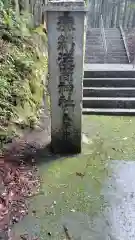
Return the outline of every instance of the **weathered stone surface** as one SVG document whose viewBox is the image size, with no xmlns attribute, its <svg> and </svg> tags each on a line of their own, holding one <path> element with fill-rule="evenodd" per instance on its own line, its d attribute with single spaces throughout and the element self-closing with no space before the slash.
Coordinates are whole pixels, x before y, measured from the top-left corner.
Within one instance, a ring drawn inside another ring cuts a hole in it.
<svg viewBox="0 0 135 240">
<path fill-rule="evenodd" d="M 68 0 L 63 1 L 65 0 L 59 1 L 61 0 L 56 1 L 58 0 L 52 0 L 54 1 L 49 1 L 49 4 L 45 6 L 45 11 L 64 11 L 62 12 L 69 11 L 77 11 L 82 12 L 86 11 L 86 7 L 83 0 L 75 1 L 77 0 L 66 1 Z"/>
<path fill-rule="evenodd" d="M 48 4 L 49 10 L 47 14 L 48 21 L 48 42 L 49 64 L 50 85 L 51 105 L 51 125 L 52 147 L 53 151 L 57 153 L 79 153 L 81 150 L 81 126 L 82 104 L 82 87 L 84 52 L 84 2 L 73 2 L 73 6 L 79 6 L 80 11 L 73 11 L 67 12 L 64 7 L 65 7 L 68 2 L 54 1 Z M 72 6 L 71 1 L 68 4 Z M 57 11 L 54 10 L 56 6 Z"/>
</svg>

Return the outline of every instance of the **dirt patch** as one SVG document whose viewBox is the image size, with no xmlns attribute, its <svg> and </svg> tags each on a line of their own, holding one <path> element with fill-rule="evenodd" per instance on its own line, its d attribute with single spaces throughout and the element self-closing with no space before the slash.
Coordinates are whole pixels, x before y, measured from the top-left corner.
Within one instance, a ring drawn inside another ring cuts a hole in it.
<svg viewBox="0 0 135 240">
<path fill-rule="evenodd" d="M 37 166 L 36 153 L 39 149 L 43 149 L 49 143 L 50 139 L 50 119 L 48 111 L 44 103 L 41 110 L 42 114 L 41 115 L 40 121 L 38 125 L 35 130 L 29 130 L 25 131 L 22 137 L 18 139 L 14 139 L 10 144 L 6 145 L 4 150 L 0 157 L 0 239 L 13 239 L 10 235 L 11 229 L 14 224 L 19 222 L 28 212 L 28 203 L 27 199 L 35 194 L 39 194 L 40 184 L 40 180 L 38 176 L 38 170 Z"/>
<path fill-rule="evenodd" d="M 1 232 L 5 230 L 9 233 L 11 227 L 20 220 L 26 215 L 28 211 L 28 207 L 25 201 L 25 198 L 28 197 L 32 196 L 33 194 L 37 194 L 39 191 L 40 183 L 39 179 L 37 175 L 37 170 L 36 166 L 29 167 L 26 163 L 21 162 L 17 164 L 13 163 L 10 159 L 6 159 L 5 157 L 1 157 L 0 162 L 0 181 L 1 185 L 0 194 L 0 228 Z"/>
</svg>

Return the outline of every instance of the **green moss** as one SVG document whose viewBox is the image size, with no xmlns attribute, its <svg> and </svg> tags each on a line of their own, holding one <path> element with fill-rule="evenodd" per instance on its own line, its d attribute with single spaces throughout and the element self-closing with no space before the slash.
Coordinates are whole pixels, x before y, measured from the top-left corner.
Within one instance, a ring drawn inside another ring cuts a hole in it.
<svg viewBox="0 0 135 240">
<path fill-rule="evenodd" d="M 12 10 L 11 11 L 3 9 L 0 9 L 1 13 L 0 18 L 1 25 L 0 38 L 0 100 L 0 119 L 1 117 L 0 125 L 1 129 L 0 135 L 2 140 L 3 134 L 12 135 L 12 131 L 10 131 L 12 124 L 12 129 L 20 126 L 20 130 L 26 126 L 29 127 L 34 127 L 35 124 L 38 117 L 38 111 L 42 102 L 43 97 L 44 87 L 42 80 L 42 77 L 45 72 L 47 72 L 47 57 L 43 56 L 39 44 L 35 40 L 35 36 L 41 40 L 40 34 L 36 31 L 29 28 L 26 20 L 25 22 L 22 15 L 18 20 Z M 42 41 L 45 41 L 46 38 L 44 32 L 43 34 Z"/>
<path fill-rule="evenodd" d="M 106 239 L 96 235 L 94 231 L 99 232 L 105 227 L 104 222 L 108 226 L 107 221 L 111 227 L 110 219 L 110 215 L 106 215 L 107 212 L 113 211 L 113 205 L 115 212 L 117 204 L 122 203 L 118 193 L 122 193 L 117 184 L 120 182 L 120 174 L 117 175 L 111 165 L 111 159 L 120 161 L 116 161 L 116 169 L 121 160 L 135 160 L 134 156 L 135 148 L 134 144 L 135 132 L 135 117 L 90 116 L 83 116 L 82 121 L 82 131 L 88 138 L 90 144 L 83 143 L 83 149 L 82 154 L 63 158 L 58 156 L 52 158 L 44 153 L 43 153 L 42 157 L 39 153 L 37 162 L 39 169 L 39 173 L 42 180 L 42 186 L 41 190 L 42 194 L 35 197 L 30 201 L 29 214 L 19 224 L 14 226 L 16 234 L 28 233 L 30 235 L 34 233 L 40 239 L 44 239 L 49 240 L 48 232 L 52 233 L 51 239 L 58 240 L 66 238 L 61 225 L 67 222 L 67 226 L 71 232 L 71 237 L 73 234 L 73 239 L 77 239 L 78 231 L 80 235 L 87 229 L 91 239 Z M 85 173 L 84 177 L 77 176 L 76 172 L 81 173 Z M 36 213 L 36 217 L 31 214 L 33 209 Z M 85 237 L 81 239 L 89 239 Z M 56 204 L 53 205 L 54 200 Z"/>
</svg>

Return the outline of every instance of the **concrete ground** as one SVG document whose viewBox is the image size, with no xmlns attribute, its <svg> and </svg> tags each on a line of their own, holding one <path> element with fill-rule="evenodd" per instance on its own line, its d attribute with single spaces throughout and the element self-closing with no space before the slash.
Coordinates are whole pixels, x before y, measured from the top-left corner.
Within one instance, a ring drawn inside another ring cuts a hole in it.
<svg viewBox="0 0 135 240">
<path fill-rule="evenodd" d="M 64 239 L 81 240 L 130 240 L 135 239 L 135 179 L 134 175 L 135 169 L 135 117 L 118 117 L 96 116 L 83 116 L 83 135 L 82 133 L 83 149 L 82 154 L 68 157 L 52 156 L 47 152 L 39 156 L 39 172 L 42 182 L 42 188 L 39 195 L 29 200 L 29 214 L 19 223 L 15 225 L 12 234 L 15 238 L 23 234 L 28 234 L 29 238 L 34 237 L 41 240 L 53 239 L 56 240 Z"/>
</svg>

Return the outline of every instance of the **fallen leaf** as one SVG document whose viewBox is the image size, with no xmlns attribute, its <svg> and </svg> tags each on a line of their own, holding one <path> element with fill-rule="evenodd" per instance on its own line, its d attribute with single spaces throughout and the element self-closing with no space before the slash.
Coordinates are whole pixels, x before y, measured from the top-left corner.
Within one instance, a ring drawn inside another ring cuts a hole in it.
<svg viewBox="0 0 135 240">
<path fill-rule="evenodd" d="M 76 212 L 75 209 L 71 209 L 70 211 L 72 212 Z"/>
<path fill-rule="evenodd" d="M 20 238 L 23 240 L 28 240 L 28 235 L 26 234 L 22 235 L 20 235 Z"/>
<path fill-rule="evenodd" d="M 82 142 L 86 144 L 90 144 L 90 142 L 86 135 L 84 133 L 82 136 Z"/>
<path fill-rule="evenodd" d="M 82 179 L 85 175 L 85 174 L 80 172 L 76 172 L 76 176 L 82 177 Z"/>
<path fill-rule="evenodd" d="M 48 236 L 52 236 L 52 233 L 50 232 L 48 232 Z"/>
<path fill-rule="evenodd" d="M 64 225 L 63 224 L 64 231 L 67 239 L 70 240 L 72 239 L 69 233 L 68 228 Z"/>
</svg>

